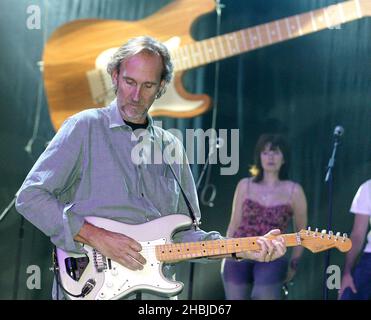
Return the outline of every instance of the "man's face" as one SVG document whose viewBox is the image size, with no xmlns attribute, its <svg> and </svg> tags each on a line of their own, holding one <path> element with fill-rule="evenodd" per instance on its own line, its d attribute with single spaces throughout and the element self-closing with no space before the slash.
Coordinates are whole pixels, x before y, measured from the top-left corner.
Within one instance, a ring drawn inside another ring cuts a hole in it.
<svg viewBox="0 0 371 320">
<path fill-rule="evenodd" d="M 117 102 L 121 115 L 124 120 L 135 123 L 142 124 L 146 123 L 146 118 L 148 111 L 161 87 L 164 85 L 164 80 L 161 81 L 161 76 L 163 68 L 162 60 L 160 56 L 146 52 L 141 52 L 123 61 L 120 66 L 120 72 L 114 71 L 113 74 L 113 80 L 117 85 Z"/>
</svg>

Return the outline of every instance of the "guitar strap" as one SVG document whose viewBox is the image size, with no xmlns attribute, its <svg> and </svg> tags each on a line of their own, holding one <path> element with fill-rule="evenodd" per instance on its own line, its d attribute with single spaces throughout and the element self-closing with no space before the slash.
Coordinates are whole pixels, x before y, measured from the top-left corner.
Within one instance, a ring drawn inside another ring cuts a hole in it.
<svg viewBox="0 0 371 320">
<path fill-rule="evenodd" d="M 199 226 L 201 223 L 202 222 L 198 221 L 195 215 L 195 211 L 194 211 L 192 206 L 176 174 L 174 169 L 170 163 L 170 162 L 167 161 L 167 163 L 179 187 L 181 192 L 189 211 L 190 216 L 193 221 L 193 226 L 196 231 L 199 230 Z M 165 157 L 164 149 L 164 144 L 162 143 L 160 147 L 162 151 L 163 157 Z M 163 138 L 162 141 L 163 143 Z"/>
<path fill-rule="evenodd" d="M 194 211 L 190 202 L 188 198 L 185 193 L 185 192 L 180 183 L 173 168 L 171 164 L 168 164 L 175 179 L 180 188 L 182 194 L 189 211 L 191 217 L 193 221 L 193 225 L 195 229 L 195 230 L 199 230 L 199 227 L 200 223 L 197 219 L 195 215 Z"/>
</svg>

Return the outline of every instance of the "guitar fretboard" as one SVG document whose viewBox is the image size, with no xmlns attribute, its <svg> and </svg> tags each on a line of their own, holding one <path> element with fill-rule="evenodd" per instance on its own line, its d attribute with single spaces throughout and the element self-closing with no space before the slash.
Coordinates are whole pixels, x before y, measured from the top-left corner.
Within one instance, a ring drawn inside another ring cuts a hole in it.
<svg viewBox="0 0 371 320">
<path fill-rule="evenodd" d="M 166 262 L 186 260 L 203 257 L 209 257 L 230 254 L 250 250 L 258 250 L 260 246 L 256 241 L 258 237 L 250 237 L 246 238 L 236 238 L 221 240 L 212 240 L 196 242 L 191 242 L 170 244 L 160 245 L 156 246 L 156 255 L 159 261 L 166 261 Z M 287 247 L 300 245 L 301 241 L 297 233 L 294 233 L 281 235 L 284 239 Z"/>
<path fill-rule="evenodd" d="M 308 34 L 328 28 L 329 29 L 334 28 L 344 23 L 358 19 L 364 16 L 360 2 L 360 0 L 354 1 L 347 1 L 309 12 L 285 18 L 253 27 L 248 28 L 200 41 L 177 48 L 171 52 L 175 71 L 182 71 L 196 67 L 266 46 Z"/>
</svg>

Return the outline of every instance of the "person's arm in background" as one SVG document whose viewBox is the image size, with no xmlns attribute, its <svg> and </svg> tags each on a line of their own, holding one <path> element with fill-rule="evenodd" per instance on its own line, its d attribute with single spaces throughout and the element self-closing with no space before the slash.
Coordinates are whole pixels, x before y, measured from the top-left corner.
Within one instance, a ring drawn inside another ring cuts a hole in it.
<svg viewBox="0 0 371 320">
<path fill-rule="evenodd" d="M 246 184 L 248 183 L 248 179 L 246 178 L 241 180 L 240 180 L 235 190 L 232 207 L 232 211 L 230 220 L 229 225 L 227 231 L 227 237 L 231 238 L 236 230 L 237 230 L 242 220 L 242 206 L 244 198 L 244 194 L 246 191 Z"/>
<path fill-rule="evenodd" d="M 350 238 L 352 242 L 352 247 L 350 251 L 346 255 L 345 264 L 341 283 L 341 287 L 338 294 L 338 298 L 340 298 L 347 287 L 350 287 L 355 294 L 357 291 L 353 281 L 353 278 L 351 274 L 352 269 L 359 254 L 363 246 L 365 238 L 367 233 L 369 220 L 370 217 L 368 215 L 360 214 L 355 214 L 354 222 Z"/>
<path fill-rule="evenodd" d="M 303 189 L 299 184 L 295 184 L 295 188 L 293 192 L 293 199 L 292 204 L 294 216 L 293 215 L 294 221 L 294 227 L 297 232 L 303 229 L 307 229 L 307 203 L 305 195 Z M 289 264 L 287 276 L 285 282 L 291 281 L 295 275 L 298 265 L 300 259 L 304 248 L 301 246 L 297 246 L 293 248 L 292 253 Z"/>
</svg>

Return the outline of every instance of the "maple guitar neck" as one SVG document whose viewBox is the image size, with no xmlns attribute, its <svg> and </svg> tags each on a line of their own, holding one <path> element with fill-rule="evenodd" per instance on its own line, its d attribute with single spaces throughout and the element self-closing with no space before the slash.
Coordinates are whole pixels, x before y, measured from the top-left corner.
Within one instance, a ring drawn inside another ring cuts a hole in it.
<svg viewBox="0 0 371 320">
<path fill-rule="evenodd" d="M 328 28 L 333 28 L 343 23 L 349 22 L 363 17 L 364 15 L 359 1 L 346 1 L 335 5 L 281 19 L 245 29 L 185 45 L 177 49 L 172 51 L 173 62 L 175 71 L 182 71 L 203 65 L 236 55 L 276 43 L 305 35 Z"/>
<path fill-rule="evenodd" d="M 156 255 L 159 261 L 167 262 L 182 261 L 196 258 L 217 256 L 224 255 L 246 251 L 250 251 L 259 250 L 260 246 L 257 241 L 258 237 L 247 237 L 245 238 L 235 238 L 220 240 L 213 240 L 197 242 L 176 243 L 160 245 L 156 246 Z M 292 247 L 301 245 L 313 252 L 320 252 L 331 248 L 336 247 L 343 252 L 350 250 L 351 244 L 345 233 L 342 237 L 338 234 L 334 236 L 332 233 L 326 234 L 325 231 L 321 233 L 317 231 L 303 230 L 297 233 L 285 234 L 279 235 L 284 238 L 287 247 Z M 274 239 L 274 236 L 267 238 Z"/>
</svg>

